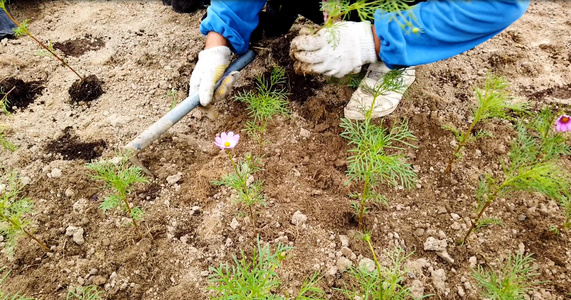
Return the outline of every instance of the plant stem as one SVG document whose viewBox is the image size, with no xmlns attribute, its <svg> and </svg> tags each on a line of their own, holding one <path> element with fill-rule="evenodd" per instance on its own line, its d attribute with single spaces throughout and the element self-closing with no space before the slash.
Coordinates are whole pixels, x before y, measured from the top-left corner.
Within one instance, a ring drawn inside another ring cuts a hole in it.
<svg viewBox="0 0 571 300">
<path fill-rule="evenodd" d="M 62 63 L 64 66 L 68 68 L 79 77 L 80 81 L 81 80 L 85 79 L 80 75 L 70 66 L 61 58 L 53 51 L 50 49 L 35 37 L 26 29 L 24 28 L 25 33 L 34 40 L 42 47 L 46 50 Z M 3 9 L 6 14 L 10 19 L 16 26 L 21 27 L 21 26 L 11 15 L 7 10 L 8 9 L 4 8 Z"/>
<path fill-rule="evenodd" d="M 485 205 L 484 205 L 480 211 L 472 224 L 472 225 L 464 237 L 461 241 L 462 244 L 464 244 L 472 231 L 475 229 L 478 223 L 484 212 L 490 205 L 495 199 L 500 191 L 508 184 L 511 179 L 510 180 L 506 180 L 503 184 L 499 186 L 489 198 Z"/>
<path fill-rule="evenodd" d="M 126 196 L 125 193 L 121 193 L 121 197 L 123 200 L 129 214 L 130 215 L 133 222 L 133 224 L 139 240 L 142 239 L 142 235 L 140 231 L 139 227 L 132 213 L 132 211 Z"/>
<path fill-rule="evenodd" d="M 7 217 L 2 213 L 0 213 L 0 218 L 4 219 L 11 223 L 14 228 L 21 230 L 30 238 L 37 242 L 46 252 L 49 252 L 50 250 L 48 246 L 43 242 L 36 238 L 36 237 L 11 219 Z"/>
<path fill-rule="evenodd" d="M 360 232 L 362 229 L 362 222 L 364 213 L 365 205 L 367 199 L 366 195 L 368 195 L 368 186 L 370 179 L 370 171 L 371 167 L 369 164 L 367 172 L 367 176 L 365 179 L 363 190 L 361 197 L 361 203 L 359 216 L 358 229 Z"/>
<path fill-rule="evenodd" d="M 242 178 L 237 166 L 232 157 L 230 150 L 227 149 L 227 153 L 229 158 L 236 173 L 240 180 L 240 181 L 243 185 L 243 191 L 247 199 L 247 203 L 252 221 L 254 225 L 255 228 L 256 226 L 256 221 L 255 216 L 253 212 L 250 196 L 249 195 L 246 181 L 247 179 Z"/>
<path fill-rule="evenodd" d="M 266 126 L 265 122 L 262 121 L 261 126 L 260 134 L 259 151 L 258 155 L 261 159 L 263 152 L 264 134 Z"/>
<path fill-rule="evenodd" d="M 370 236 L 366 241 L 372 254 L 374 260 L 377 268 L 377 270 L 379 277 L 379 287 L 381 288 L 381 292 L 380 296 L 381 296 L 380 300 L 382 300 L 384 294 L 383 287 L 381 267 L 375 252 L 370 241 Z"/>
<path fill-rule="evenodd" d="M 465 133 L 462 138 L 462 139 L 456 149 L 448 163 L 448 164 L 445 170 L 445 173 L 449 173 L 451 170 L 451 168 L 457 154 L 461 151 L 462 147 L 464 147 L 465 144 L 468 139 L 468 137 L 471 133 L 476 124 L 476 119 L 474 119 L 469 128 Z"/>
</svg>

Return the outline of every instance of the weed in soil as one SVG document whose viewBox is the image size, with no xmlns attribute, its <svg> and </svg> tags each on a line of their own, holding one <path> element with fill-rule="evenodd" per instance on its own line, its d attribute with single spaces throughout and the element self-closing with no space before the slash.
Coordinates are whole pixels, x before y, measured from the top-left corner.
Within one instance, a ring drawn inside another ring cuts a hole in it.
<svg viewBox="0 0 571 300">
<path fill-rule="evenodd" d="M 90 35 L 84 35 L 86 36 L 76 39 L 67 40 L 63 42 L 55 42 L 52 47 L 61 51 L 67 56 L 78 57 L 89 51 L 95 51 L 100 49 L 104 47 L 105 45 L 103 38 L 99 37 L 94 38 Z"/>
<path fill-rule="evenodd" d="M 105 141 L 101 140 L 93 142 L 82 142 L 78 137 L 74 135 L 71 127 L 64 128 L 64 134 L 57 139 L 52 141 L 46 146 L 45 150 L 50 153 L 61 154 L 63 160 L 79 160 L 90 161 L 101 156 L 107 145 Z"/>
<path fill-rule="evenodd" d="M 10 293 L 4 293 L 0 288 L 0 299 L 5 300 L 35 300 L 34 298 L 30 298 L 26 296 L 19 293 L 14 293 L 16 294 Z M 0 285 L 5 281 L 10 274 L 12 270 L 8 270 L 0 279 Z M 0 274 L 4 273 L 6 269 L 6 267 L 1 267 L 0 270 Z"/>
<path fill-rule="evenodd" d="M 101 85 L 101 81 L 95 75 L 91 75 L 80 80 L 76 80 L 69 89 L 69 93 L 71 97 L 72 102 L 81 102 L 79 101 L 89 102 L 95 100 L 104 93 Z"/>
<path fill-rule="evenodd" d="M 36 81 L 24 82 L 23 80 L 11 77 L 0 81 L 0 90 L 4 95 L 5 99 L 2 106 L 7 112 L 14 112 L 14 107 L 23 109 L 33 102 L 37 96 L 42 94 L 44 87 L 42 86 L 40 81 Z"/>
<path fill-rule="evenodd" d="M 17 150 L 17 146 L 12 143 L 4 137 L 4 135 L 7 130 L 4 126 L 0 126 L 0 146 L 5 149 L 9 151 L 13 152 Z"/>
</svg>

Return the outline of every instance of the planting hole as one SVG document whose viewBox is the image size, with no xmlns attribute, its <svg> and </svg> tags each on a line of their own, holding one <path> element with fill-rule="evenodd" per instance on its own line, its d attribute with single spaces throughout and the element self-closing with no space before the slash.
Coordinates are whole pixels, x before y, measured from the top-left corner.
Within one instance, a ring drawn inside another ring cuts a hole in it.
<svg viewBox="0 0 571 300">
<path fill-rule="evenodd" d="M 0 81 L 0 90 L 2 94 L 0 94 L 1 99 L 4 95 L 4 94 L 8 94 L 7 98 L 6 109 L 11 112 L 15 111 L 14 107 L 22 109 L 26 108 L 30 104 L 34 101 L 38 94 L 40 96 L 44 88 L 39 81 L 35 81 L 25 82 L 22 80 L 11 77 Z"/>
<path fill-rule="evenodd" d="M 106 45 L 102 37 L 93 37 L 90 35 L 86 35 L 80 38 L 67 40 L 63 42 L 57 42 L 53 44 L 54 49 L 60 50 L 67 56 L 78 57 L 89 51 L 95 51 L 101 49 Z"/>
<path fill-rule="evenodd" d="M 76 136 L 71 134 L 73 133 L 71 127 L 66 127 L 64 130 L 64 134 L 57 139 L 49 143 L 46 147 L 46 151 L 55 154 L 61 154 L 64 160 L 81 160 L 90 161 L 101 156 L 103 151 L 106 147 L 106 141 L 100 140 L 93 142 L 83 142 Z"/>
<path fill-rule="evenodd" d="M 92 101 L 96 99 L 102 95 L 103 91 L 100 80 L 94 74 L 89 76 L 84 78 L 85 79 L 75 81 L 69 89 L 69 93 L 73 102 L 78 102 L 83 101 L 87 102 Z"/>
</svg>

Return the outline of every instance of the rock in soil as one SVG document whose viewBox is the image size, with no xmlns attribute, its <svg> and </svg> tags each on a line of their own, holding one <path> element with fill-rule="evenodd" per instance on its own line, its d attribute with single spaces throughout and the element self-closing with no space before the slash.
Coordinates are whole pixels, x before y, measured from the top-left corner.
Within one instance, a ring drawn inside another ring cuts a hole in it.
<svg viewBox="0 0 571 300">
<path fill-rule="evenodd" d="M 71 97 L 72 102 L 78 102 L 82 101 L 89 102 L 97 99 L 103 94 L 103 90 L 101 85 L 101 81 L 95 75 L 91 75 L 80 80 L 76 80 L 69 89 L 69 93 Z"/>
<path fill-rule="evenodd" d="M 304 224 L 307 220 L 307 216 L 303 214 L 299 211 L 297 211 L 293 214 L 291 222 L 294 225 L 300 225 Z"/>
</svg>

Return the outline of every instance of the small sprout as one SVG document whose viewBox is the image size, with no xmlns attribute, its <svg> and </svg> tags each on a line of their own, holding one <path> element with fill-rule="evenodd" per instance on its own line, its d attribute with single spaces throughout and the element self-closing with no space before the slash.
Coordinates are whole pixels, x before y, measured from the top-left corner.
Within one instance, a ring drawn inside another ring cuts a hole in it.
<svg viewBox="0 0 571 300">
<path fill-rule="evenodd" d="M 8 98 L 9 94 L 16 88 L 14 87 L 7 92 L 4 92 L 0 86 L 0 94 L 2 97 L 0 100 L 0 111 L 6 115 L 10 115 L 9 107 L 11 107 L 10 102 Z"/>
<path fill-rule="evenodd" d="M 556 122 L 556 130 L 559 132 L 564 132 L 571 131 L 571 117 L 566 115 L 563 115 L 559 117 Z"/>
<path fill-rule="evenodd" d="M 269 79 L 265 78 L 263 75 L 256 77 L 256 92 L 250 92 L 241 94 L 236 97 L 236 100 L 247 104 L 248 115 L 251 120 L 247 122 L 246 132 L 251 136 L 258 140 L 259 143 L 258 156 L 262 157 L 262 148 L 264 144 L 264 134 L 266 133 L 268 124 L 273 120 L 273 118 L 279 115 L 286 116 L 289 111 L 287 99 L 288 94 L 286 90 L 283 86 L 285 83 L 285 69 L 278 67 L 274 67 Z"/>
<path fill-rule="evenodd" d="M 171 104 L 170 109 L 171 110 L 175 108 L 178 100 L 178 95 L 179 93 L 177 89 L 173 88 L 171 88 L 171 89 L 164 97 L 171 100 Z"/>
<path fill-rule="evenodd" d="M 79 286 L 73 289 L 70 289 L 67 294 L 66 299 L 67 300 L 98 300 L 102 299 L 102 297 L 103 291 L 99 290 L 98 286 L 94 285 L 84 286 Z"/>
<path fill-rule="evenodd" d="M 143 238 L 137 222 L 141 220 L 144 214 L 141 208 L 132 206 L 127 197 L 135 183 L 147 183 L 148 181 L 142 174 L 141 168 L 129 165 L 129 160 L 128 155 L 117 157 L 117 161 L 103 161 L 87 164 L 86 168 L 96 173 L 90 177 L 94 180 L 104 182 L 107 189 L 111 190 L 111 194 L 106 197 L 99 207 L 105 213 L 109 210 L 120 208 L 128 213 L 139 239 Z"/>
<path fill-rule="evenodd" d="M 501 264 L 498 269 L 485 270 L 481 265 L 476 270 L 472 270 L 472 275 L 480 288 L 482 297 L 488 299 L 524 299 L 524 295 L 533 290 L 542 282 L 534 281 L 534 278 L 538 276 L 537 267 L 533 264 L 535 260 L 530 255 L 526 256 L 520 253 L 515 255 L 510 254 L 506 261 Z"/>
<path fill-rule="evenodd" d="M 234 174 L 230 174 L 223 176 L 221 180 L 211 182 L 216 185 L 224 185 L 235 189 L 238 193 L 237 198 L 237 202 L 244 204 L 248 208 L 251 219 L 255 227 L 257 223 L 253 209 L 253 206 L 266 203 L 262 192 L 263 188 L 263 182 L 259 180 L 250 181 L 254 174 L 261 170 L 259 166 L 260 164 L 259 160 L 254 158 L 250 155 L 246 155 L 244 163 L 236 163 L 233 158 L 231 150 L 236 146 L 239 140 L 240 136 L 231 132 L 223 132 L 215 138 L 214 144 L 221 149 L 226 151 L 229 159 L 234 169 Z"/>
<path fill-rule="evenodd" d="M 5 138 L 4 136 L 6 129 L 5 127 L 1 126 L 0 127 L 0 146 L 9 151 L 13 152 L 17 150 L 17 146 L 12 143 Z"/>
<path fill-rule="evenodd" d="M 23 187 L 16 172 L 12 172 L 8 174 L 2 174 L 0 183 L 5 186 L 0 191 L 0 233 L 5 236 L 6 242 L 3 252 L 11 256 L 20 236 L 25 235 L 39 244 L 45 252 L 50 252 L 49 247 L 35 236 L 29 228 L 31 224 L 31 220 L 27 219 L 24 215 L 34 213 L 32 209 L 33 205 L 31 199 L 21 196 Z"/>
<path fill-rule="evenodd" d="M 472 116 L 473 120 L 469 126 L 466 132 L 462 134 L 459 130 L 451 126 L 443 127 L 453 132 L 458 141 L 458 145 L 448 163 L 444 173 L 450 172 L 453 163 L 456 159 L 461 157 L 460 152 L 464 146 L 468 143 L 484 137 L 492 135 L 485 131 L 480 130 L 473 135 L 473 131 L 476 125 L 483 121 L 493 118 L 509 119 L 508 111 L 523 113 L 527 112 L 527 102 L 517 103 L 511 101 L 507 89 L 507 82 L 501 77 L 490 74 L 488 74 L 483 89 L 476 89 L 476 96 L 477 104 L 472 110 Z"/>
<path fill-rule="evenodd" d="M 228 299 L 276 299 L 272 292 L 280 285 L 279 276 L 276 270 L 280 265 L 283 256 L 283 252 L 288 253 L 292 248 L 278 244 L 276 250 L 272 252 L 268 244 L 262 247 L 260 240 L 258 238 L 257 248 L 249 258 L 244 252 L 241 253 L 242 259 L 233 256 L 233 265 L 222 264 L 217 268 L 210 267 L 210 270 L 213 274 L 209 276 L 210 287 L 206 288 L 216 292 L 216 296 L 211 298 L 223 300 Z"/>
</svg>

